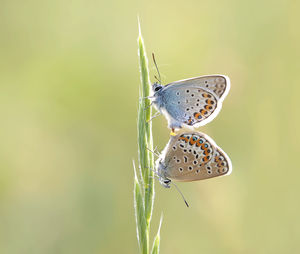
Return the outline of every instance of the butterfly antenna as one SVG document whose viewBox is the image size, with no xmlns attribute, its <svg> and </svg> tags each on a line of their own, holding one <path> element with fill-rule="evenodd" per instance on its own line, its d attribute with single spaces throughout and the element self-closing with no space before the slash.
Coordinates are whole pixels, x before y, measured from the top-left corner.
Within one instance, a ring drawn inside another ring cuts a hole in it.
<svg viewBox="0 0 300 254">
<path fill-rule="evenodd" d="M 157 77 L 155 74 L 154 77 L 160 84 L 161 82 Z"/>
<path fill-rule="evenodd" d="M 156 62 L 154 53 L 152 53 L 152 55 L 153 61 L 157 70 L 157 71 L 159 78 L 159 79 L 155 76 L 154 76 L 159 82 L 160 84 L 161 82 L 161 78 L 160 73 L 158 69 L 157 63 Z"/>
<path fill-rule="evenodd" d="M 174 185 L 177 190 L 180 194 L 187 207 L 189 208 L 189 205 L 180 189 L 179 188 L 174 182 L 170 181 L 170 183 Z M 154 177 L 157 177 L 158 178 L 162 176 L 156 171 L 149 167 L 146 167 L 149 169 L 154 172 Z M 150 150 L 147 148 L 150 152 L 152 150 Z"/>
<path fill-rule="evenodd" d="M 173 184 L 182 197 L 184 202 L 185 202 L 186 206 L 189 207 L 189 205 L 185 198 L 183 194 L 180 190 L 178 186 L 173 182 L 170 183 Z"/>
</svg>

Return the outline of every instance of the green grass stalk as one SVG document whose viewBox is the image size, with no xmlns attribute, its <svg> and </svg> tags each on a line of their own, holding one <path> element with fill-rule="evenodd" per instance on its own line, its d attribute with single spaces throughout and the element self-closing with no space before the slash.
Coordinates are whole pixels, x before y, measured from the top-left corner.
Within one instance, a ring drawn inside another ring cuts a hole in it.
<svg viewBox="0 0 300 254">
<path fill-rule="evenodd" d="M 150 101 L 147 97 L 150 95 L 151 89 L 151 84 L 149 76 L 148 63 L 144 42 L 141 33 L 140 25 L 139 25 L 138 48 L 139 63 L 141 83 L 139 96 L 138 119 L 137 125 L 138 133 L 138 145 L 139 169 L 140 177 L 137 176 L 137 173 L 135 169 L 134 192 L 135 214 L 136 215 L 137 233 L 141 254 L 149 254 L 149 237 L 151 220 L 154 200 L 155 193 L 154 192 L 154 174 L 152 170 L 154 169 L 154 158 L 153 153 L 148 150 L 153 151 L 152 124 L 150 120 L 151 116 L 151 111 Z M 155 238 L 153 246 L 152 253 L 159 253 L 159 231 Z"/>
</svg>

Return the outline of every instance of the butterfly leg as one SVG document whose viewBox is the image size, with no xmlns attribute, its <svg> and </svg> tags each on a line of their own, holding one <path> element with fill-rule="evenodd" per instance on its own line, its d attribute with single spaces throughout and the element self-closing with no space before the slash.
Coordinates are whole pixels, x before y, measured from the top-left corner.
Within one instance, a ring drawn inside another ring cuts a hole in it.
<svg viewBox="0 0 300 254">
<path fill-rule="evenodd" d="M 158 111 L 146 122 L 148 123 L 154 119 L 155 118 L 159 116 L 160 115 L 162 114 Z"/>
<path fill-rule="evenodd" d="M 172 131 L 172 133 L 175 133 L 175 129 L 179 129 L 182 128 L 182 124 L 178 121 L 177 121 L 172 118 L 169 120 L 169 127 Z"/>
<path fill-rule="evenodd" d="M 152 102 L 145 108 L 143 109 L 146 110 L 152 106 L 153 102 Z"/>
<path fill-rule="evenodd" d="M 176 136 L 175 129 L 173 128 L 171 128 L 171 132 L 170 135 L 172 136 Z"/>
<path fill-rule="evenodd" d="M 160 155 L 158 151 L 156 151 L 156 147 L 153 151 L 151 150 L 147 147 L 146 148 L 146 149 L 153 153 L 155 156 L 160 157 Z"/>
<path fill-rule="evenodd" d="M 148 100 L 155 98 L 154 96 L 149 96 L 145 97 L 139 99 L 141 100 L 150 99 Z"/>
<path fill-rule="evenodd" d="M 154 151 L 155 152 L 159 155 L 161 155 L 159 151 L 158 150 L 157 146 L 155 146 Z"/>
</svg>

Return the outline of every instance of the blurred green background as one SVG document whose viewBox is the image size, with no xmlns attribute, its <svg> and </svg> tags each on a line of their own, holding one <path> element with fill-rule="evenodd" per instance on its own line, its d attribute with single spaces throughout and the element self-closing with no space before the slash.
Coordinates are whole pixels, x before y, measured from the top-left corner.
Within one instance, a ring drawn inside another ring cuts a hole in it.
<svg viewBox="0 0 300 254">
<path fill-rule="evenodd" d="M 299 1 L 240 1 L 236 0 L 222 1 L 107 1 L 77 0 L 30 1 L 2 0 L 0 4 L 0 104 L 1 119 L 0 136 L 0 253 L 138 253 L 133 204 L 133 176 L 132 159 L 137 159 L 136 125 L 139 81 L 137 49 L 137 15 L 140 16 L 142 31 L 148 53 L 155 52 L 164 84 L 177 80 L 207 74 L 226 74 L 231 78 L 232 88 L 218 117 L 200 130 L 211 136 L 231 157 L 234 171 L 231 176 L 199 182 L 178 184 L 192 207 L 187 209 L 175 189 L 166 190 L 157 183 L 152 233 L 156 231 L 161 213 L 164 217 L 161 233 L 161 253 L 296 253 L 300 251 L 299 199 L 300 187 L 299 183 L 300 169 L 298 161 L 300 136 L 299 128 L 300 58 Z M 164 147 L 169 137 L 166 120 L 161 116 L 153 121 L 154 141 L 160 150 Z M 153 63 L 149 61 L 152 81 L 155 71 Z"/>
</svg>

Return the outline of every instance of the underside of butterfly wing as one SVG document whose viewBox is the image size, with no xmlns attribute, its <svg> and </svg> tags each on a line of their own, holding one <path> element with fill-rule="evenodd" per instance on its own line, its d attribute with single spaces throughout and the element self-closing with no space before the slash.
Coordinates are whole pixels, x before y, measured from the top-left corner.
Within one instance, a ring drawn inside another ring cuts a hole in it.
<svg viewBox="0 0 300 254">
<path fill-rule="evenodd" d="M 195 87 L 177 87 L 179 88 L 167 90 L 165 96 L 167 102 L 165 105 L 166 110 L 171 117 L 172 118 L 179 121 L 184 124 L 191 126 L 201 123 L 210 118 L 217 108 L 218 101 L 216 97 L 212 94 L 208 92 L 203 89 Z"/>
<path fill-rule="evenodd" d="M 211 138 L 199 132 L 190 132 L 188 133 L 181 134 L 172 137 L 166 148 L 163 163 L 165 166 L 165 176 L 171 180 L 180 181 L 196 181 L 230 174 L 232 169 L 231 163 L 229 158 L 215 143 Z"/>
<path fill-rule="evenodd" d="M 223 76 L 204 76 L 175 82 L 168 85 L 164 88 L 161 94 L 162 98 L 162 111 L 168 118 L 170 128 L 180 128 L 184 125 L 199 127 L 213 120 L 216 117 L 222 106 L 222 101 L 228 92 L 229 86 L 229 81 Z"/>
<path fill-rule="evenodd" d="M 169 84 L 166 86 L 175 86 L 173 87 L 180 86 L 194 86 L 205 89 L 207 91 L 215 95 L 218 99 L 222 99 L 222 97 L 226 97 L 230 89 L 230 81 L 228 77 L 223 75 L 206 75 L 208 76 L 203 76 L 176 81 Z"/>
</svg>

